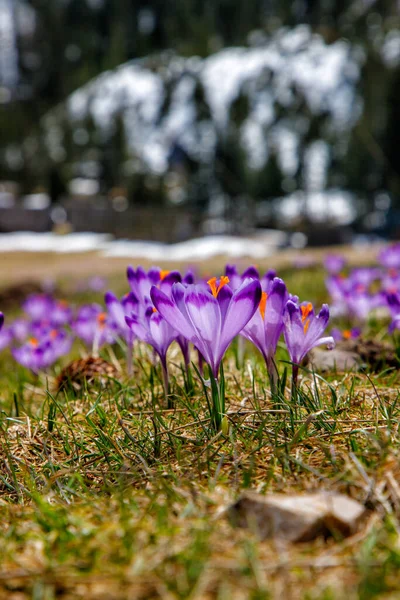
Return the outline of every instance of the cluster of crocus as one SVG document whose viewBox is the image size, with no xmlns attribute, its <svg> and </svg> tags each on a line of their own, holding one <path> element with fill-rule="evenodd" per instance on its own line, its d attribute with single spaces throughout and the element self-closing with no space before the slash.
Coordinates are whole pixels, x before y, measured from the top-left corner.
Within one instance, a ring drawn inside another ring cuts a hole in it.
<svg viewBox="0 0 400 600">
<path fill-rule="evenodd" d="M 213 374 L 217 379 L 221 360 L 234 337 L 241 334 L 252 342 L 261 352 L 268 366 L 271 367 L 280 336 L 285 330 L 285 339 L 291 359 L 301 361 L 307 352 L 318 343 L 324 343 L 326 338 L 321 337 L 330 317 L 326 304 L 319 315 L 315 315 L 311 303 L 300 304 L 297 297 L 290 296 L 283 281 L 270 270 L 261 278 L 253 266 L 240 275 L 234 266 L 228 265 L 224 277 L 194 282 L 191 274 L 190 281 L 176 272 L 167 272 L 153 268 L 147 273 L 139 267 L 136 271 L 128 267 L 128 279 L 138 302 L 130 315 L 125 317 L 126 322 L 138 338 L 152 345 L 164 364 L 166 360 L 166 352 L 170 344 L 181 337 L 196 348 L 210 367 Z M 296 326 L 296 309 L 299 314 L 301 332 Z"/>
<path fill-rule="evenodd" d="M 389 327 L 390 332 L 400 327 L 400 244 L 395 244 L 384 249 L 378 256 L 380 265 L 376 266 L 355 268 L 344 271 L 345 263 L 339 256 L 332 255 L 326 258 L 325 263 L 328 273 L 326 280 L 326 286 L 332 300 L 331 309 L 333 315 L 347 317 L 352 323 L 356 323 L 355 331 L 359 331 L 359 326 L 369 319 L 372 314 L 391 317 L 392 321 Z M 354 328 L 351 335 L 344 332 L 344 337 L 355 337 Z M 339 339 L 337 331 L 333 334 Z"/>
<path fill-rule="evenodd" d="M 315 314 L 311 302 L 300 303 L 298 298 L 290 295 L 283 280 L 277 277 L 273 270 L 260 277 L 256 267 L 250 267 L 241 275 L 233 265 L 227 265 L 225 275 L 219 278 L 213 277 L 207 280 L 195 280 L 192 273 L 183 276 L 177 271 L 166 272 L 154 267 L 147 272 L 140 268 L 128 267 L 128 279 L 134 299 L 131 314 L 127 315 L 125 310 L 119 312 L 135 337 L 151 346 L 159 358 L 162 366 L 165 391 L 168 396 L 168 379 L 167 350 L 174 341 L 179 343 L 187 368 L 189 363 L 189 343 L 193 346 L 209 367 L 209 374 L 214 392 L 213 403 L 219 409 L 214 411 L 215 422 L 222 418 L 224 401 L 221 397 L 221 362 L 233 339 L 240 335 L 252 342 L 264 357 L 272 384 L 276 381 L 277 371 L 274 361 L 279 340 L 283 334 L 291 361 L 298 365 L 312 348 L 320 344 L 334 345 L 334 339 L 323 335 L 329 321 L 329 308 L 324 304 L 319 314 Z M 107 297 L 115 303 L 117 299 L 109 293 Z"/>
<path fill-rule="evenodd" d="M 95 304 L 83 305 L 76 312 L 71 305 L 65 301 L 56 299 L 49 294 L 31 294 L 22 305 L 23 316 L 10 321 L 0 330 L 0 350 L 10 346 L 13 357 L 17 362 L 36 373 L 49 368 L 61 357 L 67 355 L 71 350 L 74 339 L 79 339 L 85 344 L 89 351 L 96 354 L 99 347 L 106 343 L 113 343 L 117 335 L 117 328 L 116 324 L 109 314 L 99 305 Z"/>
<path fill-rule="evenodd" d="M 3 328 L 0 334 L 1 339 L 0 346 L 4 348 L 10 345 L 12 354 L 16 361 L 36 373 L 51 366 L 58 358 L 70 352 L 72 345 L 72 338 L 67 329 L 71 321 L 73 313 L 71 308 L 66 302 L 54 299 L 50 294 L 33 294 L 28 296 L 23 305 L 24 316 L 16 319 Z"/>
<path fill-rule="evenodd" d="M 126 349 L 128 375 L 131 373 L 133 349 L 136 340 L 149 344 L 161 363 L 166 396 L 169 400 L 169 385 L 167 352 L 173 342 L 179 344 L 187 374 L 190 373 L 190 348 L 196 349 L 202 364 L 206 362 L 213 392 L 214 422 L 219 427 L 224 413 L 224 386 L 221 363 L 226 352 L 234 338 L 247 339 L 259 350 L 265 361 L 272 385 L 276 383 L 277 373 L 275 358 L 279 340 L 283 337 L 291 360 L 296 369 L 310 349 L 319 344 L 333 345 L 333 338 L 323 335 L 329 320 L 329 308 L 324 304 L 319 314 L 315 314 L 311 303 L 299 301 L 297 297 L 290 295 L 283 280 L 276 276 L 275 271 L 269 271 L 261 277 L 254 266 L 240 274 L 234 265 L 227 265 L 224 276 L 201 280 L 190 271 L 183 275 L 177 271 L 165 271 L 155 266 L 146 272 L 143 268 L 128 267 L 127 276 L 130 291 L 120 299 L 110 291 L 105 294 L 105 308 L 98 304 L 86 304 L 75 310 L 65 302 L 57 300 L 48 294 L 36 294 L 28 297 L 23 306 L 24 317 L 16 319 L 0 332 L 0 347 L 11 345 L 16 360 L 36 373 L 52 365 L 55 360 L 69 352 L 74 339 L 82 340 L 89 352 L 95 355 L 104 344 L 121 343 Z"/>
</svg>

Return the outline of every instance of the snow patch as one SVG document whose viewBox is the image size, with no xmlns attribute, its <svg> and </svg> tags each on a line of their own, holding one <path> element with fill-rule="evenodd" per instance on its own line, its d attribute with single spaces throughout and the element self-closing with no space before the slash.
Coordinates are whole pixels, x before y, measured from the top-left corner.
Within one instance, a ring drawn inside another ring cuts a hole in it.
<svg viewBox="0 0 400 600">
<path fill-rule="evenodd" d="M 203 260 L 221 255 L 233 258 L 245 257 L 259 259 L 272 254 L 279 247 L 284 245 L 287 241 L 287 236 L 284 232 L 268 230 L 254 238 L 245 238 L 233 236 L 209 236 L 174 244 L 167 244 L 156 242 L 136 240 L 113 240 L 111 235 L 88 233 L 74 233 L 63 235 L 48 233 L 17 232 L 4 234 L 0 234 L 0 252 L 39 252 L 76 253 L 98 251 L 107 257 L 125 257 L 131 259 L 146 259 L 152 261 L 179 261 L 183 262 Z"/>
</svg>

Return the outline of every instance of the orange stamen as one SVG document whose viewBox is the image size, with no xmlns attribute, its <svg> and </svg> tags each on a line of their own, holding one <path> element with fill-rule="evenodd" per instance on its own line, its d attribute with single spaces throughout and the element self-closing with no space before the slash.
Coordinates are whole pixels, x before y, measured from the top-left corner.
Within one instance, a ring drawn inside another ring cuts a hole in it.
<svg viewBox="0 0 400 600">
<path fill-rule="evenodd" d="M 152 309 L 153 313 L 156 313 L 157 311 L 157 310 L 154 306 Z"/>
<path fill-rule="evenodd" d="M 160 273 L 160 281 L 162 281 L 169 275 L 170 271 L 168 270 L 161 270 Z"/>
<path fill-rule="evenodd" d="M 305 323 L 304 322 L 310 313 L 312 311 L 313 307 L 311 303 L 307 303 L 306 305 L 301 305 L 300 307 L 302 315 L 301 319 L 303 323 Z"/>
<path fill-rule="evenodd" d="M 217 290 L 216 283 L 217 279 L 215 276 L 207 281 L 207 283 L 210 287 L 213 295 L 215 297 L 217 297 Z"/>
<path fill-rule="evenodd" d="M 217 284 L 217 278 L 215 277 L 212 278 L 207 281 L 207 283 L 210 287 L 213 295 L 216 299 L 218 295 L 218 294 L 223 287 L 227 284 L 228 284 L 230 280 L 227 276 L 222 276 L 220 279 L 218 287 L 217 288 L 216 282 Z"/>
<path fill-rule="evenodd" d="M 97 315 L 97 321 L 100 327 L 100 328 L 104 328 L 107 317 L 107 313 L 106 312 L 102 312 Z"/>
<path fill-rule="evenodd" d="M 308 320 L 304 323 L 304 334 L 306 334 L 310 325 L 310 319 L 306 319 Z"/>
<path fill-rule="evenodd" d="M 350 339 L 352 335 L 351 331 L 349 330 L 344 330 L 343 333 L 343 338 L 346 339 Z"/>
<path fill-rule="evenodd" d="M 30 342 L 31 346 L 36 347 L 40 344 L 39 343 L 37 339 L 33 337 L 29 339 L 29 344 Z"/>
<path fill-rule="evenodd" d="M 57 337 L 58 333 L 59 332 L 55 329 L 53 329 L 52 331 L 51 329 L 50 335 L 51 339 L 55 339 Z"/>
<path fill-rule="evenodd" d="M 260 301 L 259 308 L 263 321 L 265 320 L 265 314 L 267 299 L 268 299 L 268 295 L 266 292 L 262 292 L 261 300 Z"/>
</svg>

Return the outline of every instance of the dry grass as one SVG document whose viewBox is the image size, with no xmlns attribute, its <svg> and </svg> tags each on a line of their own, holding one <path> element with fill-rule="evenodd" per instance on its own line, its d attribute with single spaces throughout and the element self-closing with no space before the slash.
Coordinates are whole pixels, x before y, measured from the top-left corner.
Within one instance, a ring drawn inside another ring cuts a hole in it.
<svg viewBox="0 0 400 600">
<path fill-rule="evenodd" d="M 9 253 L 0 253 L 0 271 L 2 275 L 2 284 L 20 283 L 27 280 L 41 280 L 45 278 L 73 278 L 89 276 L 95 274 L 107 276 L 112 276 L 123 273 L 127 265 L 133 262 L 149 267 L 152 263 L 147 260 L 109 257 L 105 258 L 99 252 L 93 252 L 66 254 L 59 254 L 43 252 L 11 252 Z M 367 265 L 374 261 L 381 246 L 377 244 L 372 244 L 365 247 L 356 248 L 352 247 L 329 248 L 329 252 L 338 251 L 346 256 L 350 265 Z M 287 249 L 281 249 L 271 256 L 257 262 L 261 270 L 265 269 L 274 268 L 279 270 L 292 268 L 294 263 L 299 257 L 299 250 Z M 198 265 L 201 270 L 212 273 L 219 272 L 226 262 L 234 262 L 245 269 L 251 261 L 244 258 L 227 260 L 223 255 L 223 248 L 221 248 L 221 256 L 210 260 L 205 263 L 193 261 L 194 266 Z M 327 251 L 324 247 L 301 251 L 301 257 L 308 257 L 320 264 Z M 164 268 L 182 269 L 186 264 L 167 261 L 160 265 Z M 59 242 L 62 244 L 62 235 Z"/>
</svg>

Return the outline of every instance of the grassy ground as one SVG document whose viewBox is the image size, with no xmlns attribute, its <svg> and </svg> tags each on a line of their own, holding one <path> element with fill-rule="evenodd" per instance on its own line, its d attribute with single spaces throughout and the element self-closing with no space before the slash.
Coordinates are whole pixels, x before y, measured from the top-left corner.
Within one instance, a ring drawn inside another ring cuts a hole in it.
<svg viewBox="0 0 400 600">
<path fill-rule="evenodd" d="M 239 364 L 237 349 L 229 350 L 225 363 L 228 403 L 229 430 L 215 434 L 210 425 L 201 388 L 196 383 L 193 395 L 185 393 L 178 348 L 170 349 L 174 410 L 165 410 L 160 373 L 153 365 L 144 346 L 136 350 L 133 378 L 127 378 L 123 358 L 117 347 L 111 355 L 106 348 L 101 354 L 120 368 L 119 376 L 105 386 L 87 385 L 80 391 L 55 391 L 55 372 L 37 379 L 13 363 L 7 352 L 1 356 L 0 383 L 0 597 L 13 600 L 66 598 L 254 599 L 281 598 L 308 600 L 398 598 L 400 587 L 400 556 L 399 535 L 400 493 L 398 371 L 393 369 L 377 373 L 330 373 L 319 379 L 303 371 L 298 405 L 289 402 L 289 390 L 278 408 L 272 403 L 265 369 L 254 349 L 247 345 L 243 363 Z M 370 512 L 359 533 L 344 540 L 321 540 L 299 545 L 260 541 L 252 532 L 234 528 L 222 512 L 245 488 L 265 492 L 295 492 L 325 489 L 346 493 L 366 505 Z M 286 263 L 278 273 L 284 277 L 291 292 L 319 303 L 325 299 L 322 269 L 295 270 Z M 123 269 L 107 268 L 116 292 L 125 290 Z M 74 282 L 66 270 L 63 281 L 64 289 Z M 220 264 L 202 267 L 219 275 Z M 278 358 L 287 358 L 282 349 Z"/>
<path fill-rule="evenodd" d="M 0 252 L 0 280 L 2 284 L 18 283 L 34 279 L 55 278 L 66 277 L 71 280 L 95 274 L 120 278 L 127 265 L 133 262 L 149 267 L 152 263 L 146 260 L 131 260 L 126 258 L 104 257 L 99 253 L 93 252 L 70 254 L 59 254 L 43 252 L 13 252 L 5 253 Z M 215 273 L 227 262 L 233 262 L 245 268 L 252 262 L 258 262 L 261 268 L 287 269 L 293 267 L 293 263 L 300 257 L 306 257 L 320 262 L 327 251 L 323 249 L 310 249 L 304 250 L 282 249 L 272 256 L 260 261 L 250 261 L 244 258 L 224 260 L 218 257 L 200 265 L 194 261 L 194 267 L 198 266 L 204 271 Z M 344 250 L 350 264 L 357 265 L 370 264 L 377 255 L 379 244 L 358 247 L 360 248 L 348 247 Z M 167 261 L 160 266 L 164 268 L 183 268 L 183 264 L 171 263 Z M 335 252 L 335 248 L 331 247 L 329 252 Z M 62 247 L 62 236 L 60 236 L 60 244 Z M 337 250 L 343 252 L 343 246 Z"/>
</svg>

